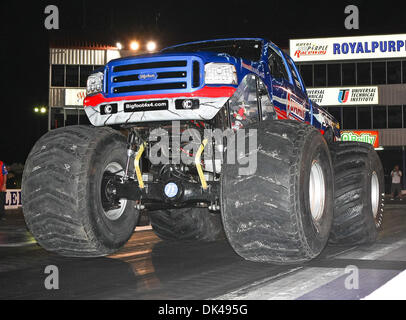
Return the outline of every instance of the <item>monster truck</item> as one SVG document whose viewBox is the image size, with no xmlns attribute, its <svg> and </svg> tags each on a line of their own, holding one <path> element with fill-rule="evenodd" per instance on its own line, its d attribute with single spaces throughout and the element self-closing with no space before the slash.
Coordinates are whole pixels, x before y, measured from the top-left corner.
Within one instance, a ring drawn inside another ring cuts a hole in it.
<svg viewBox="0 0 406 320">
<path fill-rule="evenodd" d="M 113 60 L 88 78 L 84 109 L 93 126 L 70 126 L 49 131 L 35 144 L 26 162 L 22 190 L 23 210 L 27 225 L 39 244 L 47 250 L 67 256 L 89 257 L 109 255 L 122 247 L 133 233 L 140 212 L 149 214 L 153 230 L 162 240 L 214 241 L 226 237 L 235 251 L 245 259 L 283 264 L 307 261 L 319 255 L 328 242 L 357 244 L 375 241 L 382 221 L 384 180 L 380 160 L 370 144 L 340 142 L 339 124 L 330 114 L 308 99 L 304 83 L 292 59 L 272 42 L 259 38 L 237 38 L 195 42 L 169 47 L 157 53 Z"/>
</svg>

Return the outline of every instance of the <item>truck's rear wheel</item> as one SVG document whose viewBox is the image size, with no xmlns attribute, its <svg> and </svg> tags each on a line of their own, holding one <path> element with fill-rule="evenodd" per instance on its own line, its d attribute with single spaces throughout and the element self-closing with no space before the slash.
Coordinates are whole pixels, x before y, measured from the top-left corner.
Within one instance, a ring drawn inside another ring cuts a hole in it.
<svg viewBox="0 0 406 320">
<path fill-rule="evenodd" d="M 172 241 L 189 240 L 204 241 L 206 242 L 219 240 L 224 238 L 224 233 L 220 214 L 210 213 L 207 208 L 180 208 L 178 209 L 170 209 L 155 211 L 151 211 L 149 215 L 152 227 L 156 234 L 163 240 L 174 240 Z"/>
<path fill-rule="evenodd" d="M 371 145 L 365 143 L 355 142 L 338 142 L 330 145 L 335 173 L 335 186 L 334 217 L 330 241 L 333 244 L 355 244 L 370 243 L 375 241 L 383 220 L 384 180 L 383 169 L 379 157 Z"/>
<path fill-rule="evenodd" d="M 40 245 L 47 250 L 66 256 L 79 256 L 84 257 L 103 256 L 114 252 L 124 245 L 132 234 L 138 219 L 138 213 L 130 200 L 120 200 L 120 206 L 110 203 L 105 191 L 105 176 L 112 173 L 119 173 L 125 167 L 126 151 L 126 138 L 115 130 L 108 128 L 96 128 L 88 126 L 70 126 L 51 131 L 46 134 L 35 144 L 28 157 L 23 176 L 22 196 L 24 216 L 29 229 Z"/>
<path fill-rule="evenodd" d="M 282 121 L 262 122 L 257 131 L 258 147 L 256 172 L 245 176 L 239 174 L 240 165 L 225 165 L 222 177 L 222 213 L 224 229 L 230 244 L 239 255 L 248 260 L 270 262 L 284 264 L 307 261 L 319 255 L 328 241 L 333 215 L 333 170 L 328 146 L 318 130 L 308 125 L 293 121 Z M 244 154 L 248 155 L 249 149 Z"/>
</svg>

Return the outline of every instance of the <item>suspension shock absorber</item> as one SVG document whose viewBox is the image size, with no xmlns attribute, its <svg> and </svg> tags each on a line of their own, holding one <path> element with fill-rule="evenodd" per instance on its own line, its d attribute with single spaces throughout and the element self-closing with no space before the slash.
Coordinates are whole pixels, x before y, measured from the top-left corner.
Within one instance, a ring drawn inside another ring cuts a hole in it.
<svg viewBox="0 0 406 320">
<path fill-rule="evenodd" d="M 129 179 L 129 169 L 131 161 L 131 159 L 134 155 L 135 154 L 134 147 L 136 143 L 136 137 L 137 139 L 135 132 L 131 130 L 128 136 L 127 143 L 127 159 L 125 172 L 123 178 L 124 182 L 125 181 Z"/>
</svg>

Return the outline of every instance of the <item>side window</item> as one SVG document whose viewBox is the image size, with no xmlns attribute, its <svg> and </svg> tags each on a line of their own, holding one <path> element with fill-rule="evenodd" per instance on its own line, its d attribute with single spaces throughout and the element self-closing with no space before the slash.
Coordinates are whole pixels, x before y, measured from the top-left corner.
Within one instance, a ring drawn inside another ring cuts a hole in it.
<svg viewBox="0 0 406 320">
<path fill-rule="evenodd" d="M 303 90 L 300 80 L 299 76 L 296 72 L 295 68 L 291 59 L 287 58 L 288 64 L 293 78 L 294 84 L 300 91 L 304 91 Z"/>
<path fill-rule="evenodd" d="M 266 86 L 262 81 L 262 80 L 258 79 L 258 97 L 260 101 L 262 113 L 262 120 L 266 120 L 277 119 L 273 104 L 270 98 L 268 90 Z"/>
<path fill-rule="evenodd" d="M 284 63 L 282 58 L 278 52 L 276 51 L 271 47 L 268 48 L 270 48 L 269 53 L 269 57 L 268 62 L 272 77 L 278 79 L 282 78 L 287 80 L 288 79 L 289 79 L 287 71 Z"/>
<path fill-rule="evenodd" d="M 249 124 L 259 121 L 259 117 L 257 93 L 256 76 L 252 74 L 248 74 L 242 81 L 237 90 L 232 97 L 229 102 L 232 129 L 237 130 L 243 128 Z"/>
</svg>

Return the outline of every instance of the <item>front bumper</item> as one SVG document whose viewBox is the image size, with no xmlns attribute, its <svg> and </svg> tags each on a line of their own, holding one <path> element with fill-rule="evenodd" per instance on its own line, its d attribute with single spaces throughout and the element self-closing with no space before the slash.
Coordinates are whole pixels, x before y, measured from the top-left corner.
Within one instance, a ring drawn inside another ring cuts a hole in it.
<svg viewBox="0 0 406 320">
<path fill-rule="evenodd" d="M 177 93 L 128 96 L 107 98 L 102 93 L 92 96 L 86 97 L 84 101 L 84 109 L 91 123 L 96 126 L 102 126 L 107 125 L 157 121 L 195 120 L 209 120 L 214 117 L 236 90 L 234 86 L 223 86 L 219 87 L 215 86 L 206 86 L 201 89 L 187 93 Z M 157 110 L 135 111 L 129 112 L 124 110 L 124 104 L 130 102 L 145 101 L 152 102 L 162 100 L 168 100 L 168 110 Z M 175 100 L 180 99 L 193 99 L 199 99 L 199 108 L 195 109 L 175 109 Z M 101 107 L 107 104 L 115 104 L 114 113 L 106 114 L 101 114 Z"/>
</svg>

